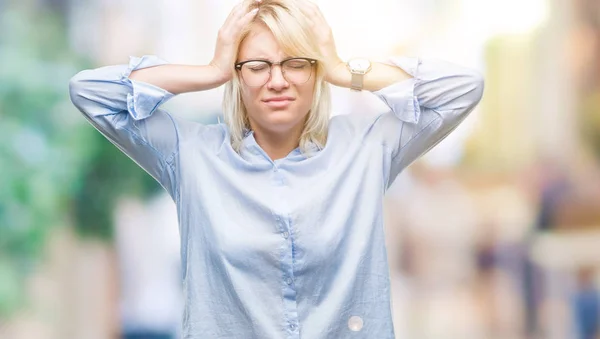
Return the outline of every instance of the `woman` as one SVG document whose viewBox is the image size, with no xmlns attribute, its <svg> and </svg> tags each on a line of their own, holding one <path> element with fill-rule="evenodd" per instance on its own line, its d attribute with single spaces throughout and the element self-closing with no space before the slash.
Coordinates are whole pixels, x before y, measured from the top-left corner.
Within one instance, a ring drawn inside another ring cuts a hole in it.
<svg viewBox="0 0 600 339">
<path fill-rule="evenodd" d="M 180 228 L 185 304 L 183 327 L 184 338 L 394 338 L 390 302 L 390 287 L 383 230 L 382 201 L 384 193 L 402 169 L 445 137 L 474 108 L 482 96 L 483 82 L 479 73 L 443 62 L 402 57 L 383 63 L 354 60 L 348 65 L 338 57 L 331 31 L 317 6 L 308 0 L 246 1 L 234 8 L 219 32 L 215 56 L 208 66 L 171 65 L 151 56 L 131 59 L 128 65 L 112 66 L 80 72 L 70 81 L 71 101 L 98 130 L 149 173 L 167 190 L 177 205 Z M 158 108 L 175 94 L 211 89 L 226 84 L 224 103 L 225 124 L 205 125 L 181 120 Z M 371 91 L 390 107 L 386 114 L 347 114 L 329 119 L 329 93 L 327 84 Z"/>
</svg>

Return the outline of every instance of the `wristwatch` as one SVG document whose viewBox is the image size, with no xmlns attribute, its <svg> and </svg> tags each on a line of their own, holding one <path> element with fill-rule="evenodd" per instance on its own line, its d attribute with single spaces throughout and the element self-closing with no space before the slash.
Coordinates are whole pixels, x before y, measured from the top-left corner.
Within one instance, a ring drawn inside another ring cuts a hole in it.
<svg viewBox="0 0 600 339">
<path fill-rule="evenodd" d="M 371 63 L 368 59 L 356 58 L 348 61 L 347 66 L 352 75 L 351 84 L 351 89 L 356 91 L 360 91 L 363 89 L 364 75 L 368 73 L 371 69 Z"/>
</svg>

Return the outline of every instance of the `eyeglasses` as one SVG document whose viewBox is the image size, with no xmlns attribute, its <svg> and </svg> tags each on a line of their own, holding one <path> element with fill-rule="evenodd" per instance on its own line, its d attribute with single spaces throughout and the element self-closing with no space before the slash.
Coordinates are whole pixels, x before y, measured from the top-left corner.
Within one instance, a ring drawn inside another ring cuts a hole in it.
<svg viewBox="0 0 600 339">
<path fill-rule="evenodd" d="M 306 83 L 310 78 L 312 74 L 312 69 L 314 65 L 316 65 L 317 60 L 306 58 L 289 58 L 277 63 L 266 60 L 248 60 L 235 64 L 235 68 L 239 71 L 245 84 L 250 87 L 260 87 L 266 84 L 271 78 L 271 71 L 273 66 L 278 65 L 281 67 L 282 74 L 287 82 L 298 85 Z"/>
</svg>

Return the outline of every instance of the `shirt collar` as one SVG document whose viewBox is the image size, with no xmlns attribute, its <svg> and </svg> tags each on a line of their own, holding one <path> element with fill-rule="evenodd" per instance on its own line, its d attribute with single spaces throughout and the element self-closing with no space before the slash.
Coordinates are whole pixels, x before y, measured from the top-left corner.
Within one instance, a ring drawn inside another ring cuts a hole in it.
<svg viewBox="0 0 600 339">
<path fill-rule="evenodd" d="M 244 132 L 244 137 L 242 141 L 241 150 L 244 153 L 254 156 L 267 156 L 260 146 L 257 143 L 254 136 L 254 131 L 247 129 Z M 288 154 L 285 159 L 294 160 L 298 161 L 307 158 L 305 154 L 302 153 L 299 147 L 297 147 Z M 321 151 L 321 147 L 313 142 L 309 142 L 307 146 L 307 151 L 310 155 Z"/>
</svg>

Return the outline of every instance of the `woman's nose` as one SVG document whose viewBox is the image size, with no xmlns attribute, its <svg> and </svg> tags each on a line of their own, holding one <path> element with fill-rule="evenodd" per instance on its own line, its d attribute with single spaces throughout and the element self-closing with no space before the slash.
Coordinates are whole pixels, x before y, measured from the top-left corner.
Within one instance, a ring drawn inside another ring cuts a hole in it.
<svg viewBox="0 0 600 339">
<path fill-rule="evenodd" d="M 289 84 L 285 78 L 284 73 L 280 65 L 273 65 L 271 69 L 271 72 L 269 81 L 267 85 L 271 88 L 274 89 L 285 88 L 289 86 Z"/>
</svg>

